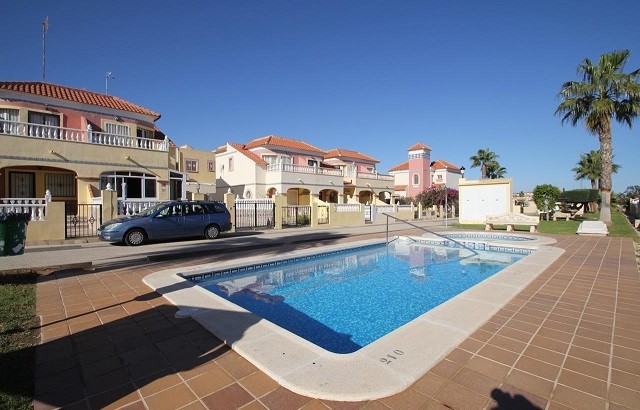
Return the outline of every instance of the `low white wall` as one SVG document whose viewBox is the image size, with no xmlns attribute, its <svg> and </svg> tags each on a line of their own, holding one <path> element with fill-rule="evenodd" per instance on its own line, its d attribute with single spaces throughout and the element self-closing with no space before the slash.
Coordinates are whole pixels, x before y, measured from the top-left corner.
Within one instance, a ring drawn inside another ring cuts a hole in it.
<svg viewBox="0 0 640 410">
<path fill-rule="evenodd" d="M 459 184 L 459 224 L 484 224 L 487 215 L 496 215 L 513 211 L 512 188 L 512 179 L 508 178 L 503 178 L 499 179 L 471 180 L 460 179 Z"/>
</svg>

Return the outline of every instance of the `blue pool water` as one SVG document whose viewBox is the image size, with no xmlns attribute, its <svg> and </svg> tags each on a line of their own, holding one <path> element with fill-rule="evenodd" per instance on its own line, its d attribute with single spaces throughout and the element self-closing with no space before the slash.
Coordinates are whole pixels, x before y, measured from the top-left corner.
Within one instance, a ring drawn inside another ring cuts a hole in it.
<svg viewBox="0 0 640 410">
<path fill-rule="evenodd" d="M 474 255 L 469 250 L 411 242 L 397 241 L 390 244 L 375 245 L 295 260 L 266 264 L 272 266 L 255 266 L 188 278 L 193 282 L 226 299 L 282 327 L 329 351 L 337 353 L 351 353 L 389 333 L 522 258 L 525 255 L 481 251 Z"/>
</svg>

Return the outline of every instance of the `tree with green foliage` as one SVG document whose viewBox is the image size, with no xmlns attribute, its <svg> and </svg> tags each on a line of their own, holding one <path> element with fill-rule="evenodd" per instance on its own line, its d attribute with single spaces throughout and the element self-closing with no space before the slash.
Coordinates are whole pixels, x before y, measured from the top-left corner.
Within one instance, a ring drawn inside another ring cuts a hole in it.
<svg viewBox="0 0 640 410">
<path fill-rule="evenodd" d="M 599 150 L 593 150 L 588 153 L 581 154 L 579 161 L 575 164 L 578 165 L 571 170 L 576 173 L 575 180 L 588 179 L 591 183 L 591 189 L 599 189 L 602 176 L 602 164 L 600 152 Z M 621 166 L 617 164 L 612 164 L 612 172 L 617 173 Z"/>
<path fill-rule="evenodd" d="M 487 148 L 488 149 L 479 149 L 476 155 L 471 156 L 470 159 L 472 162 L 471 167 L 480 167 L 481 171 L 481 179 L 485 179 L 488 178 L 488 168 L 487 168 L 489 164 L 496 161 L 499 156 Z"/>
<path fill-rule="evenodd" d="M 492 161 L 486 164 L 487 170 L 487 178 L 492 179 L 496 179 L 503 178 L 506 173 L 506 168 L 501 166 L 497 161 Z"/>
<path fill-rule="evenodd" d="M 562 124 L 569 122 L 574 126 L 583 121 L 588 131 L 599 137 L 602 166 L 601 205 L 600 220 L 611 226 L 611 197 L 613 168 L 612 163 L 613 158 L 611 126 L 613 119 L 632 128 L 632 122 L 640 112 L 640 85 L 637 80 L 640 75 L 640 68 L 626 75 L 623 71 L 630 53 L 628 50 L 609 52 L 601 55 L 596 65 L 586 57 L 577 68 L 578 74 L 582 76 L 582 81 L 568 81 L 563 84 L 559 95 L 563 100 L 557 108 L 555 113 L 562 116 Z"/>
<path fill-rule="evenodd" d="M 533 191 L 533 197 L 537 208 L 542 212 L 546 213 L 547 221 L 549 218 L 549 211 L 554 208 L 555 204 L 562 193 L 558 187 L 548 184 L 543 184 L 535 187 Z"/>
</svg>

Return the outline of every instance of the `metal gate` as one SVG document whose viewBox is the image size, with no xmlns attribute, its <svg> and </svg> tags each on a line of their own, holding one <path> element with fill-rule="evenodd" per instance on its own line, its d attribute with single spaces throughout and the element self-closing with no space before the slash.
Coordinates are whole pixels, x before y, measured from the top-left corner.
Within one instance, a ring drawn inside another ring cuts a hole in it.
<svg viewBox="0 0 640 410">
<path fill-rule="evenodd" d="M 286 206 L 282 208 L 283 212 L 283 220 L 282 222 L 283 226 L 306 226 L 310 225 L 311 217 L 311 206 Z"/>
<path fill-rule="evenodd" d="M 97 230 L 102 223 L 102 204 L 86 204 L 66 203 L 65 208 L 65 239 L 73 238 L 97 236 Z"/>
<path fill-rule="evenodd" d="M 273 228 L 275 224 L 275 203 L 269 199 L 235 199 L 235 225 L 236 229 L 269 228 Z"/>
<path fill-rule="evenodd" d="M 364 221 L 369 223 L 373 221 L 373 206 L 371 205 L 365 205 L 364 208 Z"/>
</svg>

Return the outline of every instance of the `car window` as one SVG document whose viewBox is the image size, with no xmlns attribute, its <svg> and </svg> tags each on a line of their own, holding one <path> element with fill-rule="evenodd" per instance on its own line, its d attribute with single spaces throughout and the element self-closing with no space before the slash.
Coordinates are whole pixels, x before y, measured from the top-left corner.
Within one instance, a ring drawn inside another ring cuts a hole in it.
<svg viewBox="0 0 640 410">
<path fill-rule="evenodd" d="M 197 215 L 204 214 L 205 212 L 204 207 L 200 204 L 190 204 L 192 205 L 187 205 L 187 208 L 191 208 L 190 211 L 193 214 L 199 214 Z"/>
<path fill-rule="evenodd" d="M 219 204 L 213 204 L 214 212 L 215 213 L 225 213 L 226 211 L 226 209 L 222 206 Z"/>
<path fill-rule="evenodd" d="M 165 216 L 163 217 L 168 217 L 181 216 L 182 214 L 181 205 L 179 204 L 172 204 L 160 211 L 158 215 Z"/>
</svg>

